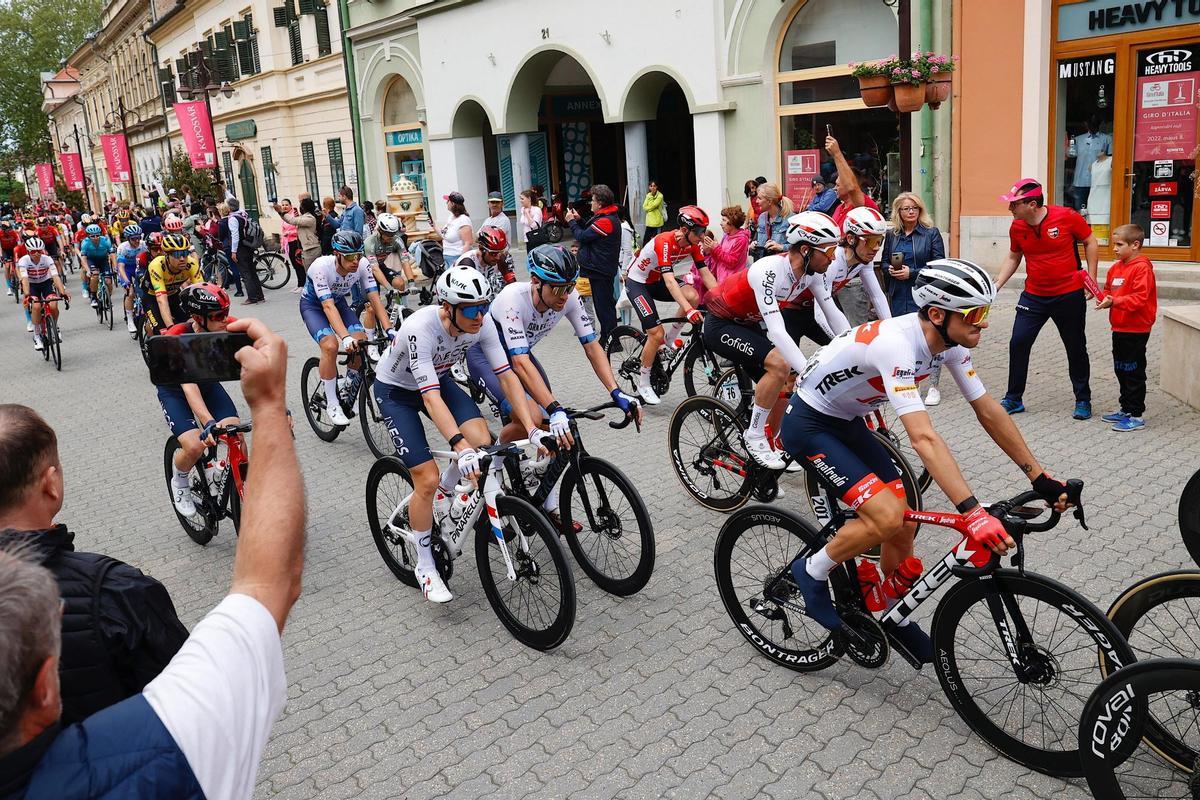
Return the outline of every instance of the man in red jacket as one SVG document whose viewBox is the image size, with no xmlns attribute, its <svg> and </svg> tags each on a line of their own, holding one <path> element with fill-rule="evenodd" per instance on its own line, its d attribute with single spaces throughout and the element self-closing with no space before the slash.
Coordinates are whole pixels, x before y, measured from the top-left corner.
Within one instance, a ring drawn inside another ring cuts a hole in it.
<svg viewBox="0 0 1200 800">
<path fill-rule="evenodd" d="M 1104 289 L 1107 296 L 1096 305 L 1098 309 L 1110 309 L 1110 323 L 1112 328 L 1114 367 L 1120 388 L 1120 410 L 1103 416 L 1104 421 L 1113 423 L 1113 431 L 1128 432 L 1143 429 L 1146 391 L 1147 344 L 1157 313 L 1156 283 L 1152 263 L 1140 252 L 1145 236 L 1144 230 L 1134 223 L 1117 227 L 1112 234 L 1113 250 L 1118 259 L 1108 270 Z"/>
</svg>

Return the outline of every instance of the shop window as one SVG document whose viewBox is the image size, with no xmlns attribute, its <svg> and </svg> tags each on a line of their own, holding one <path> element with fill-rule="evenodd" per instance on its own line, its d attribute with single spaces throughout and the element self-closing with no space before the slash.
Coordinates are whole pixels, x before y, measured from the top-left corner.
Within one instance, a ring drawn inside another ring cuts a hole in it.
<svg viewBox="0 0 1200 800">
<path fill-rule="evenodd" d="M 224 151 L 222 154 L 222 161 L 225 186 L 231 191 L 235 184 L 234 179 L 233 163 L 230 151 Z"/>
<path fill-rule="evenodd" d="M 836 3 L 825 0 L 806 1 L 789 23 L 781 44 L 778 72 L 787 72 L 882 58 L 897 52 L 898 24 L 895 10 L 876 0 L 840 0 Z"/>
<path fill-rule="evenodd" d="M 320 194 L 314 147 L 312 142 L 305 142 L 301 144 L 303 168 L 304 170 L 306 187 L 308 192 L 315 202 L 320 203 Z"/>
<path fill-rule="evenodd" d="M 1057 61 L 1057 128 L 1054 145 L 1058 179 L 1053 189 L 1052 202 L 1069 206 L 1079 211 L 1087 218 L 1099 240 L 1107 244 L 1110 227 L 1110 210 L 1112 195 L 1112 156 L 1114 152 L 1112 104 L 1115 90 L 1115 54 L 1102 54 Z"/>
<path fill-rule="evenodd" d="M 327 140 L 328 151 L 333 188 L 335 192 L 346 185 L 346 181 L 343 158 L 342 143 L 340 138 Z"/>
<path fill-rule="evenodd" d="M 875 200 L 886 216 L 891 199 L 899 193 L 900 181 L 899 134 L 896 115 L 887 109 L 873 109 L 782 116 L 780 122 L 780 141 L 783 152 L 783 180 L 779 182 L 784 193 L 791 199 L 798 210 L 805 208 L 812 195 L 812 178 L 818 175 L 831 184 L 836 175 L 836 166 L 823 148 L 828 125 L 832 129 L 849 163 L 860 171 L 863 191 Z"/>
<path fill-rule="evenodd" d="M 416 96 L 407 81 L 402 78 L 398 77 L 388 86 L 383 105 L 383 127 L 389 127 L 413 123 L 417 121 L 418 116 Z"/>
</svg>

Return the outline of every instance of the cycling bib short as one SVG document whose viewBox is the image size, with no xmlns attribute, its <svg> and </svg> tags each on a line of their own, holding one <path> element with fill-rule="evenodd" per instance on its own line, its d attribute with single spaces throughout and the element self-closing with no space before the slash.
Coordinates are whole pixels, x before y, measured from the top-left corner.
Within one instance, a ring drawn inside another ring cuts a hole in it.
<svg viewBox="0 0 1200 800">
<path fill-rule="evenodd" d="M 421 392 L 385 383 L 377 379 L 372 387 L 377 405 L 389 430 L 397 455 L 408 468 L 414 468 L 433 459 L 421 418 L 422 414 L 429 417 Z M 459 387 L 450 374 L 446 373 L 439 377 L 437 387 L 443 401 L 449 409 L 460 427 L 469 420 L 483 417 L 478 408 L 468 395 Z"/>
</svg>

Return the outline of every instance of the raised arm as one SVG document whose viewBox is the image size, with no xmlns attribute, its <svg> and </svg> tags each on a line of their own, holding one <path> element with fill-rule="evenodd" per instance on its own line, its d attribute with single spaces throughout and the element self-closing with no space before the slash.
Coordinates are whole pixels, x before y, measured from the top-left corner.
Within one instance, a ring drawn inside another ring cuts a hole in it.
<svg viewBox="0 0 1200 800">
<path fill-rule="evenodd" d="M 865 204 L 865 197 L 857 178 L 841 150 L 839 144 L 833 136 L 826 136 L 825 147 L 833 159 L 837 169 L 838 183 L 847 190 L 844 196 L 845 201 L 852 207 L 858 207 Z"/>
</svg>

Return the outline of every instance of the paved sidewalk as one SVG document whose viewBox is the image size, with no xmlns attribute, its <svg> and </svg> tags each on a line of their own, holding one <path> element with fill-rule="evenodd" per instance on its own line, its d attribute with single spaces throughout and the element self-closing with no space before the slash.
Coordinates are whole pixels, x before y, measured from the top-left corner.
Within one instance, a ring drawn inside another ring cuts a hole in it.
<svg viewBox="0 0 1200 800">
<path fill-rule="evenodd" d="M 687 798 L 1085 798 L 1086 787 L 1035 774 L 1000 757 L 973 735 L 948 705 L 930 669 L 917 674 L 897 658 L 875 673 L 845 662 L 817 674 L 795 674 L 763 660 L 733 631 L 714 588 L 711 547 L 723 518 L 692 504 L 677 483 L 666 456 L 666 423 L 683 387 L 675 387 L 641 431 L 587 430 L 589 448 L 619 464 L 640 485 L 655 522 L 658 552 L 655 574 L 643 593 L 622 600 L 601 592 L 576 570 L 579 610 L 571 639 L 554 653 L 540 654 L 516 644 L 497 622 L 479 587 L 472 558 L 458 563 L 453 604 L 435 607 L 391 577 L 374 548 L 366 522 L 363 487 L 372 458 L 356 426 L 328 445 L 309 431 L 297 398 L 301 365 L 317 351 L 299 320 L 296 295 L 268 291 L 268 303 L 250 308 L 289 339 L 291 404 L 308 494 L 308 555 L 304 591 L 284 635 L 290 699 L 262 761 L 257 798 Z M 235 541 L 228 526 L 204 549 L 181 532 L 164 491 L 162 451 L 168 432 L 135 346 L 122 330 L 101 330 L 83 302 L 63 315 L 65 371 L 56 374 L 33 350 L 17 306 L 0 297 L 0 401 L 30 403 L 59 431 L 68 498 L 61 519 L 78 532 L 78 545 L 128 560 L 165 582 L 189 627 L 218 602 L 229 586 Z M 1097 417 L 1117 405 L 1106 314 L 1094 313 L 1088 327 L 1097 419 L 1075 422 L 1062 345 L 1048 326 L 1034 351 L 1026 413 L 1017 418 L 1039 459 L 1058 475 L 1085 478 L 1091 532 L 1065 521 L 1053 534 L 1029 540 L 1029 567 L 1077 588 L 1103 608 L 1138 577 L 1189 564 L 1177 534 L 1174 504 L 1200 453 L 1200 416 L 1158 390 L 1161 323 L 1151 341 L 1148 429 L 1136 434 L 1113 434 Z M 947 374 L 934 419 L 981 497 L 1011 496 L 1024 487 L 1021 475 L 980 430 Z M 538 348 L 561 399 L 578 404 L 605 399 L 568 330 L 560 330 Z M 981 375 L 996 396 L 1003 394 L 1014 293 L 1004 292 L 976 360 Z M 919 542 L 933 554 L 951 542 L 931 533 Z M 799 494 L 790 482 L 784 503 L 794 507 Z M 945 503 L 935 489 L 927 504 Z"/>
</svg>

